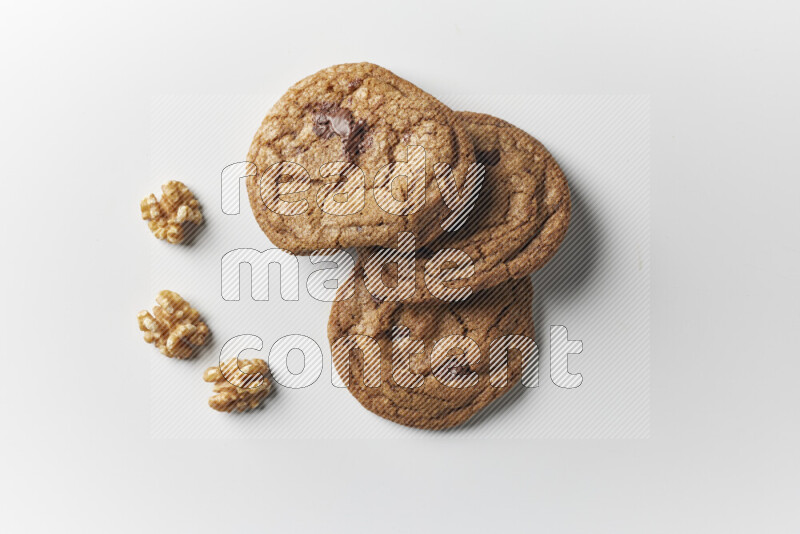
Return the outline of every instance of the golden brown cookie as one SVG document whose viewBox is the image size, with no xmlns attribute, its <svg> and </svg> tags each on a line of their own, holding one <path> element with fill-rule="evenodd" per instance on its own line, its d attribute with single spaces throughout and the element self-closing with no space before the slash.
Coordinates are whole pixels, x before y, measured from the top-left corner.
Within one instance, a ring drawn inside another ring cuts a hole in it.
<svg viewBox="0 0 800 534">
<path fill-rule="evenodd" d="M 511 389 L 521 378 L 523 354 L 533 348 L 532 285 L 526 276 L 475 295 L 466 301 L 457 303 L 427 302 L 412 304 L 380 303 L 373 300 L 362 282 L 356 278 L 356 290 L 353 298 L 333 303 L 328 329 L 335 368 L 353 396 L 367 409 L 382 417 L 407 426 L 429 429 L 441 429 L 459 425 Z M 393 353 L 393 337 L 397 351 Z"/>
<path fill-rule="evenodd" d="M 474 292 L 525 276 L 542 267 L 557 251 L 565 236 L 569 224 L 571 207 L 569 190 L 564 174 L 555 160 L 541 143 L 525 132 L 503 120 L 488 115 L 469 112 L 456 112 L 474 146 L 476 159 L 486 167 L 484 182 L 474 206 L 463 226 L 455 231 L 445 233 L 416 253 L 416 291 L 405 302 L 416 302 L 443 298 L 437 293 L 432 294 L 430 284 L 425 284 L 425 268 L 430 276 L 440 271 L 430 260 L 440 253 L 440 259 L 446 259 L 445 249 L 457 249 L 467 254 L 474 265 L 474 274 L 468 278 L 445 283 L 446 287 L 454 291 L 470 286 Z M 359 250 L 359 269 L 363 268 L 365 260 L 380 249 Z M 436 263 L 445 268 L 449 265 L 445 261 Z"/>
<path fill-rule="evenodd" d="M 319 249 L 392 244 L 400 231 L 414 232 L 419 247 L 441 234 L 440 217 L 447 213 L 434 177 L 434 163 L 450 164 L 457 182 L 465 177 L 467 168 L 474 160 L 472 145 L 451 110 L 432 96 L 382 67 L 367 63 L 335 65 L 310 76 L 290 88 L 270 110 L 255 135 L 247 158 L 258 168 L 258 176 L 248 177 L 247 188 L 252 210 L 261 228 L 275 245 L 298 255 Z M 388 179 L 401 172 L 389 173 L 387 166 L 395 162 L 418 162 L 421 158 L 410 156 L 408 146 L 424 147 L 424 165 L 414 165 L 425 173 L 417 188 L 409 188 L 406 178 Z M 391 207 L 393 203 L 406 203 L 404 208 Z"/>
</svg>

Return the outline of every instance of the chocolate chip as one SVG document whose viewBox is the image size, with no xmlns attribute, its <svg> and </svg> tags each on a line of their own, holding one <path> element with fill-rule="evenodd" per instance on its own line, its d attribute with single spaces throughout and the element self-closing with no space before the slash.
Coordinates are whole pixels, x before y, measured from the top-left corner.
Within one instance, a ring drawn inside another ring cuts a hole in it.
<svg viewBox="0 0 800 534">
<path fill-rule="evenodd" d="M 460 377 L 469 375 L 472 371 L 468 363 L 464 364 L 460 364 L 450 367 L 449 372 L 451 376 L 456 377 Z"/>
<path fill-rule="evenodd" d="M 454 357 L 440 366 L 435 374 L 441 379 L 446 380 L 467 376 L 472 372 L 469 363 L 460 363 Z"/>
<path fill-rule="evenodd" d="M 498 164 L 500 160 L 500 151 L 497 149 L 494 149 L 486 151 L 484 150 L 477 151 L 476 156 L 477 161 L 482 164 L 486 166 L 493 166 Z"/>
<path fill-rule="evenodd" d="M 355 121 L 351 111 L 331 103 L 323 103 L 318 107 L 313 116 L 314 123 L 312 129 L 317 136 L 327 139 L 337 136 L 342 139 L 343 156 L 346 161 L 351 161 L 368 147 L 371 141 L 366 135 L 367 131 L 365 120 Z"/>
</svg>

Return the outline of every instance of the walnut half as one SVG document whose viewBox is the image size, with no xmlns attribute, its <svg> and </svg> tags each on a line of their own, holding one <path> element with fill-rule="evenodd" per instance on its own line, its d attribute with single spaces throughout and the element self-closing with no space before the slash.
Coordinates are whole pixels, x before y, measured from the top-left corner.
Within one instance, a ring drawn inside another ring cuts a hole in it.
<svg viewBox="0 0 800 534">
<path fill-rule="evenodd" d="M 199 203 L 186 185 L 178 181 L 170 181 L 162 186 L 162 197 L 159 201 L 155 195 L 151 194 L 140 202 L 142 219 L 149 221 L 148 226 L 152 233 L 159 239 L 166 240 L 171 243 L 179 243 L 183 241 L 185 236 L 184 225 L 188 222 L 199 226 L 203 221 L 203 217 Z"/>
<path fill-rule="evenodd" d="M 267 363 L 261 359 L 248 360 L 244 359 L 232 359 L 225 362 L 219 367 L 211 367 L 206 370 L 203 376 L 204 381 L 214 383 L 213 390 L 214 394 L 208 401 L 210 407 L 215 410 L 226 412 L 241 412 L 257 408 L 263 399 L 268 396 L 271 390 L 271 384 L 268 377 L 269 369 Z"/>
<path fill-rule="evenodd" d="M 199 312 L 191 307 L 180 295 L 172 291 L 162 290 L 156 297 L 157 304 L 153 309 L 152 314 L 146 310 L 140 311 L 137 317 L 140 330 L 144 332 L 144 340 L 149 343 L 153 343 L 165 356 L 181 359 L 192 358 L 194 347 L 204 345 L 209 335 L 209 330 L 206 324 L 200 320 Z"/>
</svg>

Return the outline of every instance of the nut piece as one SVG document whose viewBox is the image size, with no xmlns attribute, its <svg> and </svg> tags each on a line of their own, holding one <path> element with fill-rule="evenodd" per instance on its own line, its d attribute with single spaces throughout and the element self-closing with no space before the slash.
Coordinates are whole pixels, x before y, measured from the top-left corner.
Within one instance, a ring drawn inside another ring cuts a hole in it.
<svg viewBox="0 0 800 534">
<path fill-rule="evenodd" d="M 203 345 L 208 338 L 209 330 L 206 324 L 199 319 L 199 312 L 191 307 L 180 295 L 172 291 L 163 290 L 156 297 L 157 306 L 153 308 L 152 314 L 146 310 L 140 311 L 137 317 L 140 330 L 144 332 L 144 340 L 148 343 L 153 343 L 164 355 L 181 359 L 187 359 L 192 357 L 194 347 Z"/>
<path fill-rule="evenodd" d="M 203 221 L 203 216 L 198 202 L 186 185 L 178 181 L 171 181 L 161 186 L 163 194 L 160 201 L 152 194 L 142 200 L 140 204 L 142 219 L 149 221 L 148 225 L 152 233 L 159 239 L 166 240 L 171 243 L 181 243 L 185 236 L 184 223 L 191 223 L 199 226 Z"/>
<path fill-rule="evenodd" d="M 268 396 L 271 390 L 271 384 L 268 377 L 269 370 L 266 362 L 261 359 L 248 360 L 244 359 L 230 359 L 219 367 L 208 367 L 203 376 L 204 381 L 214 383 L 213 391 L 215 394 L 208 401 L 210 407 L 215 410 L 226 412 L 241 412 L 257 408 L 263 399 Z"/>
</svg>

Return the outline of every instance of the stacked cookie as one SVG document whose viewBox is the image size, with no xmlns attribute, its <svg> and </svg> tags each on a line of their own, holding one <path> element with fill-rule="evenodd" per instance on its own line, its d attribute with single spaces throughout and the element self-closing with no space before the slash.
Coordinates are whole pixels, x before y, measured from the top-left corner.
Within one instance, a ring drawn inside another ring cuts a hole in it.
<svg viewBox="0 0 800 534">
<path fill-rule="evenodd" d="M 488 115 L 454 111 L 409 82 L 376 65 L 361 63 L 335 66 L 316 73 L 293 86 L 269 112 L 255 136 L 247 158 L 258 166 L 258 175 L 248 178 L 249 201 L 259 225 L 274 244 L 294 254 L 355 247 L 359 253 L 353 278 L 341 287 L 327 325 L 335 367 L 352 394 L 366 409 L 398 423 L 421 428 L 448 428 L 462 423 L 518 383 L 533 337 L 531 272 L 543 266 L 556 252 L 566 233 L 571 211 L 567 183 L 555 160 L 539 142 L 513 125 Z M 474 204 L 454 221 L 452 198 L 471 187 L 475 190 Z M 413 243 L 411 271 L 383 258 L 408 256 L 410 250 L 395 250 Z M 500 367 L 489 356 L 500 344 L 505 359 Z M 410 288 L 389 298 L 374 287 L 394 288 Z M 431 277 L 439 281 L 447 294 L 431 290 Z M 443 163 L 452 181 L 443 180 Z M 438 276 L 449 271 L 459 276 Z"/>
</svg>

